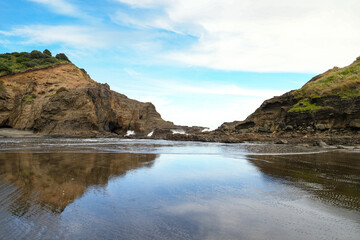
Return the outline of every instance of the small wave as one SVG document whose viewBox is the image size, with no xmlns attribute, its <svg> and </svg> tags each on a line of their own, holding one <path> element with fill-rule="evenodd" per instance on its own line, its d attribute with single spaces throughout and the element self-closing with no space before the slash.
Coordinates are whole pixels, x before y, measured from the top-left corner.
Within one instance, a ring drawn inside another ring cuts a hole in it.
<svg viewBox="0 0 360 240">
<path fill-rule="evenodd" d="M 154 131 L 154 130 L 148 134 L 147 137 L 151 137 L 153 135 Z"/>
<path fill-rule="evenodd" d="M 126 134 L 124 135 L 127 136 L 131 136 L 135 135 L 135 132 L 131 130 L 128 130 Z"/>
</svg>

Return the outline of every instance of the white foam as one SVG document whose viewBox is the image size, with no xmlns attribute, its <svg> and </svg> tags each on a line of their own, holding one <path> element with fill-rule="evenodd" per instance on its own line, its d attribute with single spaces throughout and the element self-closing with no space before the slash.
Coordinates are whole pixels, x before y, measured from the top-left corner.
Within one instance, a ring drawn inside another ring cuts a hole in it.
<svg viewBox="0 0 360 240">
<path fill-rule="evenodd" d="M 180 129 L 181 130 L 175 129 L 171 129 L 171 132 L 174 134 L 186 134 L 186 132 L 184 130 Z"/>
<path fill-rule="evenodd" d="M 212 130 L 210 128 L 206 128 L 201 131 L 202 132 L 210 132 Z"/>
<path fill-rule="evenodd" d="M 135 132 L 131 130 L 128 130 L 125 136 L 130 136 L 135 135 Z"/>
</svg>

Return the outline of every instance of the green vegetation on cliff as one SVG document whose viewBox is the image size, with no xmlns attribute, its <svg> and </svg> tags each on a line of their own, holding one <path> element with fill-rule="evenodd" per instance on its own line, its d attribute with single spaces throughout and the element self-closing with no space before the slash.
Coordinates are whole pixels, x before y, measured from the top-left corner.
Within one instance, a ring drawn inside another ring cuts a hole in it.
<svg viewBox="0 0 360 240">
<path fill-rule="evenodd" d="M 327 106 L 318 106 L 311 100 L 318 98 L 324 98 L 333 96 L 338 97 L 343 100 L 350 100 L 355 98 L 360 97 L 360 57 L 358 57 L 355 62 L 348 66 L 343 68 L 334 67 L 326 72 L 317 76 L 312 79 L 307 83 L 299 90 L 295 90 L 292 94 L 298 101 L 295 105 L 293 105 L 289 112 L 308 112 L 313 113 L 318 111 L 321 109 L 327 108 Z"/>
<path fill-rule="evenodd" d="M 302 99 L 292 107 L 289 111 L 290 112 L 308 112 L 313 113 L 319 111 L 320 109 L 324 109 L 324 107 L 318 106 L 314 103 L 310 103 L 309 99 Z"/>
<path fill-rule="evenodd" d="M 351 99 L 360 96 L 360 57 L 358 57 L 355 62 L 348 66 L 343 68 L 334 67 L 334 68 L 326 72 L 315 77 L 305 84 L 301 89 L 294 91 L 294 95 L 298 98 L 316 98 L 330 96 L 338 96 L 344 99 Z"/>
<path fill-rule="evenodd" d="M 32 69 L 37 69 L 47 67 L 53 65 L 57 65 L 67 63 L 71 63 L 64 53 L 60 53 L 53 57 L 50 51 L 46 49 L 42 52 L 35 50 L 30 53 L 24 52 L 19 53 L 17 52 L 0 54 L 0 76 L 6 75 L 8 74 L 20 72 Z"/>
</svg>

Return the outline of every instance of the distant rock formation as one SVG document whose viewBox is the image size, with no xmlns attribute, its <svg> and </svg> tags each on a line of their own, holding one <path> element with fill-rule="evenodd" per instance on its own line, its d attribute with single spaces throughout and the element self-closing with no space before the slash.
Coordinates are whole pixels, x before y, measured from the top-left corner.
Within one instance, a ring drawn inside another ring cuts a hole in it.
<svg viewBox="0 0 360 240">
<path fill-rule="evenodd" d="M 65 63 L 47 66 L 39 69 L 31 69 L 26 71 L 9 74 L 0 77 L 0 127 L 9 127 L 24 130 L 33 130 L 37 133 L 45 135 L 72 136 L 90 137 L 113 133 L 123 136 L 130 130 L 139 136 L 145 136 L 157 129 L 170 129 L 176 127 L 172 122 L 164 121 L 152 103 L 144 103 L 127 98 L 126 96 L 110 90 L 109 85 L 96 82 L 83 70 L 70 63 Z"/>
</svg>

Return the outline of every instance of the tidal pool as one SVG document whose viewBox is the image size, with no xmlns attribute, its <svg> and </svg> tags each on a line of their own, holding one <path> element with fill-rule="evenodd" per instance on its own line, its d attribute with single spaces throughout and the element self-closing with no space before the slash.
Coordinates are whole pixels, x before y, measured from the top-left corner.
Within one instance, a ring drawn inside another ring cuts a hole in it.
<svg viewBox="0 0 360 240">
<path fill-rule="evenodd" d="M 311 147 L 305 148 L 290 145 L 201 143 L 145 140 L 93 139 L 0 139 L 0 239 L 360 239 L 360 153 Z"/>
</svg>

